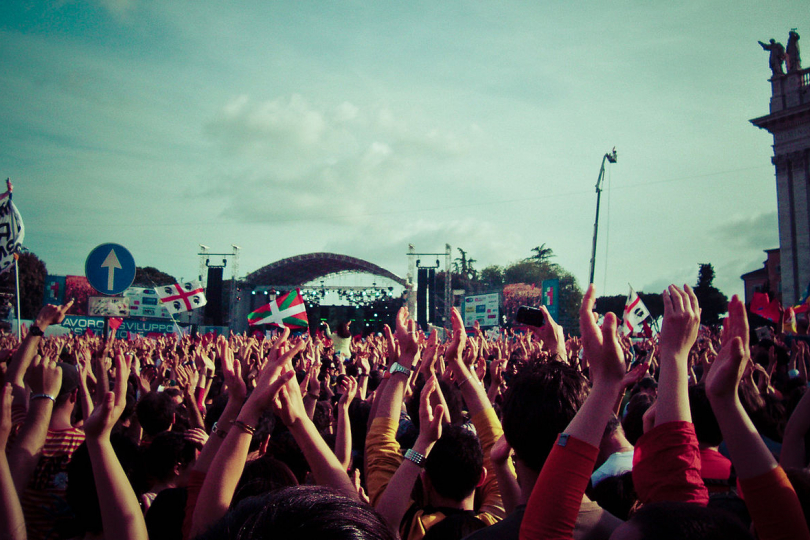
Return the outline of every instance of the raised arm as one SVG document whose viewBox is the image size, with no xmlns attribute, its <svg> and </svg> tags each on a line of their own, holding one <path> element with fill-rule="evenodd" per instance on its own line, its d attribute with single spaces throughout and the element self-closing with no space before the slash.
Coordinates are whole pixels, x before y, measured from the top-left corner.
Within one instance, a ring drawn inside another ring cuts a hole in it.
<svg viewBox="0 0 810 540">
<path fill-rule="evenodd" d="M 87 446 L 91 461 L 100 506 L 103 529 L 107 531 L 115 531 L 116 538 L 127 540 L 149 540 L 143 515 L 136 496 L 110 442 L 110 432 L 126 407 L 126 397 L 127 381 L 131 366 L 121 353 L 116 358 L 116 372 L 115 391 L 107 393 L 104 400 L 84 423 Z"/>
<path fill-rule="evenodd" d="M 729 451 L 743 491 L 745 501 L 760 540 L 781 539 L 809 539 L 810 535 L 798 497 L 771 453 L 762 440 L 755 427 L 743 408 L 738 392 L 738 387 L 750 358 L 748 324 L 745 306 L 735 294 L 729 303 L 728 315 L 723 328 L 723 345 L 707 379 L 707 394 Z"/>
<path fill-rule="evenodd" d="M 432 408 L 430 402 L 431 395 L 436 392 L 441 392 L 435 374 L 425 383 L 420 396 L 420 430 L 419 435 L 411 450 L 405 453 L 405 457 L 380 498 L 376 509 L 385 519 L 394 535 L 399 534 L 399 526 L 410 504 L 410 496 L 416 481 L 424 466 L 424 461 L 441 435 L 444 412 L 443 404 Z"/>
<path fill-rule="evenodd" d="M 6 446 L 12 426 L 11 412 L 13 395 L 11 383 L 5 383 L 0 394 L 0 538 L 11 540 L 25 540 L 27 536 L 23 513 L 6 456 Z"/>
<path fill-rule="evenodd" d="M 301 449 L 317 484 L 333 488 L 340 491 L 349 498 L 358 499 L 358 494 L 346 470 L 326 443 L 318 431 L 311 419 L 307 416 L 297 381 L 290 377 L 289 382 L 283 385 L 273 403 L 273 411 L 284 423 L 288 428 Z M 287 375 L 294 373 L 290 365 Z"/>
<path fill-rule="evenodd" d="M 41 309 L 32 326 L 12 357 L 8 365 L 5 380 L 12 383 L 14 390 L 14 402 L 17 406 L 25 404 L 26 395 L 23 378 L 31 362 L 34 358 L 41 340 L 41 336 L 50 325 L 62 322 L 67 312 L 73 304 L 73 299 L 66 304 L 59 306 L 48 304 Z"/>
<path fill-rule="evenodd" d="M 607 313 L 600 329 L 595 322 L 593 308 L 595 301 L 595 288 L 591 283 L 584 297 L 580 312 L 580 326 L 584 350 L 589 361 L 591 378 L 593 386 L 589 396 L 552 449 L 532 492 L 520 529 L 520 539 L 571 539 L 580 505 L 597 457 L 599 445 L 625 374 L 624 356 L 616 334 L 617 322 L 615 314 Z"/>
<path fill-rule="evenodd" d="M 696 340 L 700 322 L 700 310 L 696 296 L 689 286 L 685 285 L 683 290 L 671 284 L 663 293 L 664 315 L 660 337 L 660 368 L 658 398 L 655 426 L 674 421 L 692 422 L 688 396 L 688 384 L 689 380 L 688 365 L 689 353 Z"/>
<path fill-rule="evenodd" d="M 780 457 L 781 465 L 786 468 L 795 468 L 804 469 L 807 467 L 806 454 L 805 437 L 810 428 L 810 391 L 806 391 L 794 410 L 788 421 L 785 429 Z"/>
<path fill-rule="evenodd" d="M 49 425 L 55 401 L 61 387 L 62 371 L 57 365 L 55 361 L 49 358 L 42 358 L 37 355 L 30 368 L 28 380 L 32 390 L 32 396 L 26 418 L 8 455 L 8 460 L 17 493 L 21 494 L 27 486 L 32 474 L 36 467 L 41 452 L 46 440 Z"/>
<path fill-rule="evenodd" d="M 344 471 L 348 470 L 351 464 L 351 456 L 352 436 L 350 419 L 349 414 L 349 407 L 357 394 L 358 388 L 358 383 L 353 377 L 349 376 L 342 383 L 342 394 L 337 406 L 337 428 L 335 446 L 335 455 L 342 466 Z"/>
<path fill-rule="evenodd" d="M 260 417 L 269 407 L 285 383 L 294 377 L 292 370 L 283 373 L 285 366 L 303 347 L 303 343 L 281 355 L 281 348 L 289 336 L 289 329 L 285 328 L 284 334 L 274 343 L 266 362 L 256 382 L 256 387 L 250 397 L 242 408 L 237 418 L 230 426 L 224 441 L 210 466 L 217 473 L 207 475 L 201 489 L 193 515 L 191 534 L 192 538 L 203 532 L 227 512 L 240 477 L 243 471 L 253 433 Z"/>
</svg>

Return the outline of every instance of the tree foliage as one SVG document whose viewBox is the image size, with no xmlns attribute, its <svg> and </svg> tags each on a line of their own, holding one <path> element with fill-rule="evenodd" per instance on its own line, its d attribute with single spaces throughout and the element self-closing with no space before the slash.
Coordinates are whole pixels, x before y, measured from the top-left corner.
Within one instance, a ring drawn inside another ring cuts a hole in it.
<svg viewBox="0 0 810 540">
<path fill-rule="evenodd" d="M 509 323 L 514 322 L 514 315 L 520 305 L 540 306 L 542 302 L 542 284 L 543 280 L 560 279 L 559 296 L 559 321 L 567 331 L 574 332 L 578 330 L 577 316 L 582 297 L 582 293 L 573 275 L 558 265 L 547 261 L 554 255 L 552 249 L 543 244 L 532 250 L 536 255 L 503 266 L 493 265 L 486 267 L 479 272 L 472 268 L 472 263 L 476 261 L 468 257 L 468 252 L 459 248 L 461 255 L 453 265 L 452 288 L 462 288 L 469 294 L 492 292 L 503 292 L 503 312 Z"/>
<path fill-rule="evenodd" d="M 148 266 L 146 267 L 136 267 L 136 274 L 132 286 L 137 287 L 153 288 L 157 286 L 177 284 L 178 280 L 172 276 L 153 267 Z"/>
<path fill-rule="evenodd" d="M 45 263 L 32 252 L 24 252 L 19 254 L 18 264 L 19 268 L 20 300 L 20 316 L 24 319 L 34 319 L 42 306 L 47 271 Z M 0 287 L 14 294 L 16 288 L 15 279 L 15 271 L 13 265 L 0 277 Z M 11 302 L 16 302 L 12 296 Z"/>
<path fill-rule="evenodd" d="M 713 285 L 715 274 L 712 264 L 699 264 L 699 268 L 698 279 L 694 289 L 696 295 L 701 309 L 701 324 L 713 326 L 721 324 L 721 316 L 727 312 L 728 304 L 728 298 Z"/>
</svg>

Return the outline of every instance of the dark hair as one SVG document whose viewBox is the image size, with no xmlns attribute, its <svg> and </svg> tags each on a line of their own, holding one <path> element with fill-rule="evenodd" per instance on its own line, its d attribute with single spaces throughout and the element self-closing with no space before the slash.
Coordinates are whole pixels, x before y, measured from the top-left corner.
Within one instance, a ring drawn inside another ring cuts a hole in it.
<svg viewBox="0 0 810 540">
<path fill-rule="evenodd" d="M 617 517 L 626 521 L 633 506 L 637 500 L 632 477 L 632 472 L 626 472 L 620 475 L 606 477 L 594 487 L 590 489 L 588 494 L 591 499 L 599 504 L 600 507 Z"/>
<path fill-rule="evenodd" d="M 153 437 L 160 433 L 169 429 L 173 421 L 177 406 L 171 397 L 165 393 L 152 391 L 142 396 L 136 406 L 136 414 L 139 422 L 144 431 L 148 436 Z"/>
<path fill-rule="evenodd" d="M 145 515 L 145 519 L 149 540 L 179 540 L 183 538 L 182 528 L 185 515 L 185 510 L 187 498 L 187 488 L 169 488 L 160 491 L 155 498 Z"/>
<path fill-rule="evenodd" d="M 503 403 L 503 430 L 508 442 L 518 457 L 532 470 L 539 472 L 558 436 L 566 427 L 584 402 L 589 392 L 588 381 L 574 368 L 559 361 L 540 364 L 528 364 L 511 382 Z"/>
<path fill-rule="evenodd" d="M 425 470 L 436 492 L 440 495 L 456 501 L 461 501 L 473 492 L 480 479 L 483 469 L 483 451 L 477 437 L 463 426 L 444 426 L 442 435 L 435 445 L 425 461 Z"/>
<path fill-rule="evenodd" d="M 298 485 L 298 481 L 290 468 L 281 461 L 269 455 L 265 455 L 260 458 L 246 463 L 241 477 L 236 487 L 235 493 L 231 502 L 231 507 L 235 507 L 240 502 L 249 497 L 262 495 L 277 489 Z"/>
<path fill-rule="evenodd" d="M 689 387 L 688 391 L 690 410 L 697 438 L 699 442 L 712 446 L 718 446 L 723 442 L 723 437 L 718 423 L 708 399 L 705 388 L 702 384 Z"/>
<path fill-rule="evenodd" d="M 645 505 L 628 521 L 639 531 L 641 538 L 660 540 L 753 540 L 750 532 L 736 516 L 721 510 L 709 508 L 692 503 L 676 502 L 659 502 Z"/>
<path fill-rule="evenodd" d="M 638 440 L 643 434 L 643 414 L 651 407 L 655 400 L 651 395 L 644 393 L 639 393 L 632 397 L 628 403 L 622 420 L 622 424 L 627 440 L 635 446 Z"/>
<path fill-rule="evenodd" d="M 278 490 L 264 496 L 245 499 L 197 539 L 202 540 L 256 540 L 266 538 L 289 540 L 394 540 L 394 536 L 380 515 L 369 506 L 347 497 L 331 489 L 319 486 L 298 486 Z"/>
<path fill-rule="evenodd" d="M 346 339 L 351 338 L 350 325 L 350 321 L 344 321 L 339 324 L 336 332 L 339 337 Z"/>
<path fill-rule="evenodd" d="M 175 466 L 186 467 L 196 459 L 196 449 L 195 444 L 185 440 L 184 434 L 173 432 L 162 432 L 156 436 L 143 454 L 144 470 L 149 479 L 159 482 L 163 482 L 171 479 L 173 475 Z"/>
<path fill-rule="evenodd" d="M 85 442 L 80 445 L 73 454 L 67 468 L 67 475 L 68 479 L 65 499 L 77 518 L 69 530 L 61 530 L 61 536 L 66 537 L 83 536 L 83 532 L 102 533 L 101 511 L 91 463 L 90 455 Z M 131 482 L 133 472 L 137 466 L 139 458 L 137 445 L 128 437 L 118 434 L 111 434 L 110 441 L 116 456 Z"/>
</svg>

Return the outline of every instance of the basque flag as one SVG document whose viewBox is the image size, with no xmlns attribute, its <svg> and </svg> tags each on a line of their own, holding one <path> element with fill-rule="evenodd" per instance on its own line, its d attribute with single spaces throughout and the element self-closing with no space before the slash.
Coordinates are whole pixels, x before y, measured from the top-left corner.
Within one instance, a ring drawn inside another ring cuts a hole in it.
<svg viewBox="0 0 810 540">
<path fill-rule="evenodd" d="M 292 330 L 299 330 L 308 328 L 308 320 L 304 303 L 299 288 L 278 296 L 275 300 L 251 313 L 248 316 L 248 321 L 250 326 L 262 325 L 275 325 L 283 328 L 288 326 Z"/>
<path fill-rule="evenodd" d="M 155 292 L 160 298 L 162 305 L 172 314 L 183 313 L 201 307 L 205 306 L 207 302 L 202 285 L 199 281 L 192 281 L 166 286 L 156 287 Z"/>
</svg>

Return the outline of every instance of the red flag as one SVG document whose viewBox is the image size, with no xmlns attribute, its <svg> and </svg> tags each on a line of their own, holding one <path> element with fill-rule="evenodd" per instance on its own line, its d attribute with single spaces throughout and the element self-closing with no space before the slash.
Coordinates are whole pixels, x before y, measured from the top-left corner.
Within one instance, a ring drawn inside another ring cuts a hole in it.
<svg viewBox="0 0 810 540">
<path fill-rule="evenodd" d="M 749 308 L 750 312 L 760 316 L 775 323 L 781 323 L 782 318 L 780 302 L 774 300 L 770 300 L 767 293 L 754 293 Z"/>
</svg>

